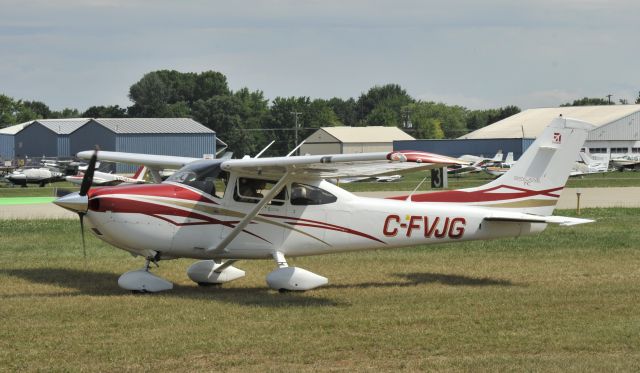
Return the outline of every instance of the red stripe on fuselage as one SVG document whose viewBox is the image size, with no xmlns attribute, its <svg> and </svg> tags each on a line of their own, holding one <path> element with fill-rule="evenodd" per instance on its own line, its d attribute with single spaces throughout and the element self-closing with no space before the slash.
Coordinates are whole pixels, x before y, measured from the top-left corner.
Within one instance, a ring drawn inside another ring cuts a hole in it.
<svg viewBox="0 0 640 373">
<path fill-rule="evenodd" d="M 158 184 L 146 185 L 142 184 L 132 185 L 125 185 L 114 187 L 106 187 L 98 189 L 91 189 L 89 193 L 89 198 L 99 197 L 105 195 L 114 195 L 123 194 L 160 197 L 165 197 L 182 199 L 195 202 L 204 202 L 217 204 L 215 201 L 202 194 L 187 188 L 172 184 L 166 184 Z"/>
<path fill-rule="evenodd" d="M 413 195 L 410 201 L 419 202 L 438 202 L 461 203 L 484 202 L 490 202 L 523 198 L 538 196 L 546 196 L 556 198 L 560 196 L 552 192 L 563 190 L 563 187 L 542 190 L 538 191 L 504 185 L 500 185 L 489 189 L 477 191 L 468 191 L 458 190 L 434 192 Z M 511 189 L 515 191 L 511 193 L 490 193 L 502 188 Z M 402 200 L 406 200 L 408 196 L 403 196 L 390 197 L 387 199 Z"/>
<path fill-rule="evenodd" d="M 321 228 L 329 230 L 338 231 L 355 235 L 370 239 L 382 243 L 386 243 L 377 238 L 362 232 L 357 231 L 349 228 L 336 225 L 324 222 L 301 218 L 292 217 L 276 215 L 268 214 L 260 214 L 260 216 L 268 217 L 273 218 L 293 220 L 293 222 L 286 222 L 287 224 L 294 225 L 304 226 L 317 228 Z"/>
<path fill-rule="evenodd" d="M 90 203 L 90 211 L 103 212 L 110 211 L 116 213 L 132 213 L 150 216 L 166 221 L 177 226 L 202 225 L 222 225 L 227 227 L 233 229 L 239 220 L 228 221 L 224 221 L 217 219 L 198 213 L 193 210 L 184 210 L 172 207 L 149 202 L 145 202 L 115 197 L 99 197 L 99 203 Z M 173 216 L 203 220 L 203 222 L 177 223 L 164 216 Z M 268 240 L 244 229 L 243 232 L 271 244 Z"/>
</svg>

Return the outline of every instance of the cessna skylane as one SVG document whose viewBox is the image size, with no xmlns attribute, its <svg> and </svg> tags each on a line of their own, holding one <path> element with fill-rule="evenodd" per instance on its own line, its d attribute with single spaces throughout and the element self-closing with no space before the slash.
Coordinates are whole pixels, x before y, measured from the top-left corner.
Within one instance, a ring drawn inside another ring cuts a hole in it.
<svg viewBox="0 0 640 373">
<path fill-rule="evenodd" d="M 552 215 L 577 154 L 593 125 L 569 118 L 556 118 L 507 173 L 483 186 L 466 189 L 425 193 L 414 193 L 385 199 L 358 197 L 325 180 L 346 177 L 385 175 L 436 168 L 459 163 L 458 159 L 422 152 L 398 151 L 394 152 L 234 159 L 206 159 L 97 151 L 80 152 L 79 157 L 90 160 L 80 191 L 56 199 L 57 205 L 78 213 L 82 228 L 84 219 L 92 233 L 109 244 L 147 259 L 144 268 L 123 274 L 117 282 L 122 288 L 136 292 L 157 292 L 171 289 L 173 284 L 149 272 L 149 263 L 167 259 L 186 258 L 199 259 L 187 269 L 188 278 L 200 285 L 220 284 L 242 278 L 246 272 L 233 266 L 239 260 L 273 258 L 277 268 L 266 276 L 268 286 L 279 291 L 308 290 L 327 284 L 329 279 L 299 267 L 289 267 L 286 258 L 351 251 L 513 237 L 540 233 L 550 222 L 567 226 L 589 222 L 593 220 Z M 91 189 L 96 159 L 144 165 L 152 169 L 181 168 L 161 184 L 127 185 Z"/>
</svg>

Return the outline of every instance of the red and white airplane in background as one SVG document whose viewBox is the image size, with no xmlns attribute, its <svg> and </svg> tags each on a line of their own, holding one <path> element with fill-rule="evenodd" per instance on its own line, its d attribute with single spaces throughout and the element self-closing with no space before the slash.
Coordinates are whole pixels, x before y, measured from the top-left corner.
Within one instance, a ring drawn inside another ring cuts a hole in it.
<svg viewBox="0 0 640 373">
<path fill-rule="evenodd" d="M 278 267 L 266 277 L 268 285 L 276 290 L 309 290 L 328 283 L 327 278 L 298 267 L 289 267 L 285 258 L 352 251 L 501 238 L 533 234 L 543 231 L 549 223 L 568 225 L 586 223 L 592 220 L 552 215 L 577 154 L 593 125 L 569 118 L 556 118 L 544 131 L 509 172 L 485 185 L 476 188 L 405 195 L 386 199 L 358 197 L 325 180 L 344 177 L 371 176 L 429 169 L 459 163 L 457 159 L 420 152 L 397 152 L 221 160 L 107 152 L 80 152 L 80 158 L 92 158 L 80 191 L 55 200 L 57 205 L 76 212 L 86 220 L 93 234 L 116 247 L 146 258 L 145 268 L 123 274 L 118 282 L 122 288 L 133 291 L 152 292 L 172 289 L 171 283 L 149 272 L 149 263 L 165 259 L 186 258 L 200 259 L 186 270 L 189 278 L 200 285 L 225 283 L 243 277 L 245 272 L 231 265 L 239 260 L 272 258 Z M 101 160 L 141 164 L 153 169 L 182 167 L 162 184 L 132 185 L 91 189 L 92 174 L 97 157 Z"/>
<path fill-rule="evenodd" d="M 97 171 L 94 172 L 92 183 L 98 186 L 112 186 L 119 185 L 124 183 L 129 184 L 141 184 L 145 183 L 146 167 L 142 165 L 136 172 L 133 177 L 129 177 L 121 175 Z M 81 185 L 84 178 L 84 173 L 79 171 L 77 175 L 69 176 L 65 177 L 66 181 L 70 182 L 77 185 Z"/>
</svg>

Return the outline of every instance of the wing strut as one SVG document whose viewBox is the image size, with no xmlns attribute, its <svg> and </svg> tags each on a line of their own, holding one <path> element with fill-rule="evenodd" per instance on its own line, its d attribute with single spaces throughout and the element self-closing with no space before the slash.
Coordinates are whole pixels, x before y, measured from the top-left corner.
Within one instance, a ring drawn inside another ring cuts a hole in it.
<svg viewBox="0 0 640 373">
<path fill-rule="evenodd" d="M 275 185 L 257 204 L 234 228 L 216 247 L 207 249 L 206 252 L 220 253 L 225 252 L 228 244 L 232 242 L 235 237 L 242 232 L 245 227 L 255 218 L 263 207 L 265 205 L 271 201 L 281 190 L 289 180 L 290 173 L 288 170 Z"/>
</svg>

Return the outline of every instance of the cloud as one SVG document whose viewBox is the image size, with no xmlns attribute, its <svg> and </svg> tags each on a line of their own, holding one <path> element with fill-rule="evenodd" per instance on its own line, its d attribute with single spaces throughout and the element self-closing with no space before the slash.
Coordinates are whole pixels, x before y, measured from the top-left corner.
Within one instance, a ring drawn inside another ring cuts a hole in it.
<svg viewBox="0 0 640 373">
<path fill-rule="evenodd" d="M 54 2 L 43 0 L 5 0 L 0 18 L 0 53 L 3 57 L 0 79 L 3 93 L 26 99 L 37 97 L 54 108 L 117 104 L 126 105 L 128 87 L 149 71 L 162 68 L 190 71 L 217 70 L 228 76 L 231 86 L 263 90 L 267 96 L 356 97 L 376 84 L 398 83 L 415 97 L 478 108 L 516 104 L 524 108 L 559 104 L 585 95 L 635 91 L 640 85 L 636 64 L 640 53 L 635 46 L 640 29 L 636 16 L 640 11 L 640 2 L 627 0 L 548 0 L 515 2 L 504 0 L 443 2 L 410 0 L 400 1 L 317 1 L 279 0 L 230 2 L 226 1 L 64 0 Z"/>
</svg>

